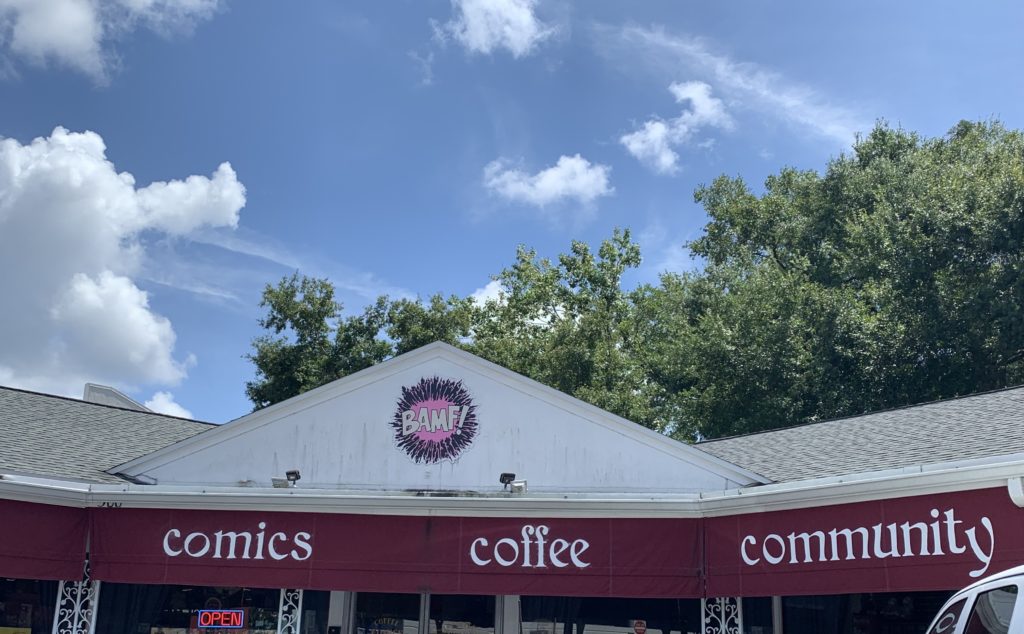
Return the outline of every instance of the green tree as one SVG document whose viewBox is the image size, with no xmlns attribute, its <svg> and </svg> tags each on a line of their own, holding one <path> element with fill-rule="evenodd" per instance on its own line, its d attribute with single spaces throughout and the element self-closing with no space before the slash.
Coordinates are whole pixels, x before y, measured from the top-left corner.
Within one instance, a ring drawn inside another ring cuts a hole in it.
<svg viewBox="0 0 1024 634">
<path fill-rule="evenodd" d="M 436 295 L 427 300 L 381 298 L 360 315 L 342 319 L 330 282 L 293 276 L 265 290 L 263 327 L 269 332 L 253 342 L 257 377 L 246 389 L 256 407 L 265 406 L 435 340 L 445 341 L 629 419 L 683 439 L 718 437 L 954 396 L 1024 382 L 1024 135 L 993 122 L 962 122 L 942 138 L 927 139 L 883 123 L 828 165 L 824 174 L 787 168 L 768 178 L 762 193 L 754 193 L 741 178 L 722 176 L 694 193 L 710 219 L 702 235 L 687 245 L 704 266 L 697 272 L 663 275 L 659 282 L 631 290 L 622 288 L 623 274 L 640 264 L 640 251 L 627 231 L 617 231 L 595 251 L 580 241 L 552 262 L 521 246 L 512 265 L 497 275 L 501 296 L 479 305 L 470 298 Z"/>
<path fill-rule="evenodd" d="M 703 235 L 688 246 L 707 263 L 697 276 L 670 276 L 652 293 L 660 339 L 682 363 L 661 358 L 663 379 L 682 396 L 683 414 L 705 437 L 744 432 L 954 396 L 1022 382 L 1024 337 L 1022 241 L 1024 237 L 1024 138 L 996 123 L 961 123 L 941 139 L 927 139 L 880 123 L 851 153 L 831 161 L 824 175 L 787 169 L 767 179 L 763 195 L 755 196 L 740 178 L 722 177 L 695 193 L 711 219 Z"/>
<path fill-rule="evenodd" d="M 649 381 L 637 353 L 642 344 L 641 331 L 637 326 L 635 296 L 622 288 L 622 274 L 641 263 L 640 247 L 632 241 L 629 231 L 616 230 L 611 238 L 603 242 L 595 254 L 585 242 L 573 241 L 569 253 L 560 255 L 556 263 L 538 256 L 534 251 L 520 246 L 514 264 L 495 277 L 501 288 L 501 299 L 487 302 L 481 312 L 469 349 L 478 355 L 621 416 L 659 430 L 669 429 L 670 422 L 661 408 L 660 386 Z"/>
<path fill-rule="evenodd" d="M 639 344 L 633 295 L 621 289 L 622 273 L 640 264 L 640 252 L 627 231 L 617 232 L 593 254 L 587 244 L 573 241 L 570 252 L 559 257 L 557 263 L 538 258 L 534 251 L 520 247 L 514 264 L 496 277 L 502 288 L 501 298 L 479 305 L 471 298 L 434 296 L 427 300 L 381 298 L 358 316 L 340 319 L 341 306 L 334 300 L 334 289 L 328 280 L 293 276 L 265 289 L 261 305 L 267 311 L 260 325 L 270 332 L 253 341 L 254 351 L 247 357 L 256 365 L 257 377 L 247 385 L 247 395 L 258 409 L 389 358 L 438 340 L 461 347 L 608 410 L 658 429 L 668 429 L 669 421 L 660 408 L 661 385 L 649 381 L 635 354 Z"/>
<path fill-rule="evenodd" d="M 282 280 L 275 286 L 267 284 L 260 306 L 267 310 L 259 325 L 269 332 L 253 340 L 253 351 L 246 356 L 255 366 L 256 378 L 246 384 L 246 394 L 257 410 L 384 360 L 392 354 L 391 344 L 377 337 L 386 320 L 388 305 L 383 299 L 365 309 L 362 315 L 340 319 L 342 305 L 335 300 L 335 289 L 328 280 L 300 276 L 296 273 Z"/>
<path fill-rule="evenodd" d="M 394 342 L 394 354 L 402 354 L 436 341 L 441 341 L 457 346 L 464 344 L 470 337 L 474 323 L 477 318 L 477 309 L 471 298 L 460 298 L 453 295 L 445 298 L 437 293 L 425 305 L 421 300 L 401 299 L 391 303 L 387 313 L 386 331 L 389 339 Z"/>
</svg>

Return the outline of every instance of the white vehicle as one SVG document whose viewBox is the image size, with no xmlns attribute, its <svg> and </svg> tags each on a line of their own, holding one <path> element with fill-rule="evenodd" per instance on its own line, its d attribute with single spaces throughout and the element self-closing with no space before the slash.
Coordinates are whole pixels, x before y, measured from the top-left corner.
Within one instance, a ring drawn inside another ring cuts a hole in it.
<svg viewBox="0 0 1024 634">
<path fill-rule="evenodd" d="M 1024 634 L 1024 605 L 1019 600 L 1024 579 L 1024 566 L 1019 566 L 987 577 L 957 592 L 946 603 L 927 631 L 928 634 Z"/>
</svg>

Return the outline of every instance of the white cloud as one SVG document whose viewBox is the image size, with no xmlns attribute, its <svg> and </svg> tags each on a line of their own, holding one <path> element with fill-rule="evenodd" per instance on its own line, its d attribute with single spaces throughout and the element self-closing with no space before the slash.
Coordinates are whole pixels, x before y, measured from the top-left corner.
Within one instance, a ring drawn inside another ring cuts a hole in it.
<svg viewBox="0 0 1024 634">
<path fill-rule="evenodd" d="M 144 406 L 156 412 L 167 415 L 190 419 L 194 418 L 191 412 L 176 402 L 172 394 L 165 391 L 159 391 L 154 393 L 153 397 L 145 402 Z"/>
<path fill-rule="evenodd" d="M 699 267 L 699 261 L 693 258 L 688 248 L 684 246 L 693 236 L 681 231 L 679 227 L 668 224 L 656 215 L 636 236 L 644 256 L 643 262 L 636 274 L 641 283 L 658 283 L 659 278 L 665 273 L 682 273 L 695 270 Z"/>
<path fill-rule="evenodd" d="M 583 204 L 589 204 L 598 198 L 612 194 L 614 190 L 609 183 L 610 167 L 599 164 L 592 164 L 578 154 L 572 156 L 561 156 L 556 165 L 531 175 L 519 169 L 511 168 L 506 160 L 500 159 L 493 161 L 484 168 L 484 184 L 490 190 L 511 201 L 522 202 L 541 207 L 554 203 L 574 199 Z"/>
<path fill-rule="evenodd" d="M 192 360 L 175 358 L 175 333 L 170 322 L 151 308 L 148 295 L 135 284 L 146 255 L 141 232 L 184 238 L 195 229 L 210 226 L 236 226 L 246 191 L 227 162 L 218 167 L 211 177 L 196 176 L 137 188 L 132 174 L 118 171 L 106 157 L 103 139 L 93 132 L 73 133 L 58 127 L 51 135 L 24 145 L 13 139 L 0 139 L 0 292 L 7 308 L 0 312 L 0 374 L 7 382 L 34 389 L 69 394 L 79 393 L 85 381 L 124 386 L 143 384 L 174 385 L 183 379 Z"/>
<path fill-rule="evenodd" d="M 36 65 L 53 63 L 80 71 L 102 82 L 108 78 L 114 60 L 108 44 L 120 35 L 141 25 L 162 33 L 189 27 L 196 21 L 208 18 L 216 11 L 219 0 L 0 0 L 0 54 L 6 49 L 14 55 Z"/>
<path fill-rule="evenodd" d="M 440 40 L 454 39 L 472 53 L 490 54 L 498 49 L 507 49 L 516 59 L 531 54 L 539 44 L 553 35 L 557 29 L 540 21 L 534 13 L 537 0 L 452 0 L 454 15 L 450 21 L 442 25 L 435 25 L 435 33 Z"/>
<path fill-rule="evenodd" d="M 373 301 L 382 294 L 397 298 L 415 298 L 417 294 L 408 289 L 391 284 L 369 271 L 359 269 L 331 259 L 319 257 L 310 250 L 303 251 L 301 255 L 272 238 L 242 227 L 235 231 L 228 231 L 221 229 L 203 229 L 190 234 L 190 239 L 235 254 L 257 259 L 284 269 L 289 272 L 300 271 L 305 275 L 328 278 L 338 290 L 349 292 L 362 300 Z M 257 287 L 262 290 L 269 273 L 261 273 Z M 194 280 L 187 285 L 194 285 L 195 276 L 189 276 Z M 158 282 L 163 283 L 165 279 L 157 278 Z M 347 299 L 345 305 L 350 305 Z"/>
<path fill-rule="evenodd" d="M 668 87 L 680 104 L 689 103 L 689 109 L 684 110 L 679 116 L 669 120 L 655 119 L 647 121 L 640 130 L 621 136 L 620 141 L 632 155 L 659 173 L 675 173 L 678 169 L 678 155 L 674 148 L 686 143 L 703 127 L 731 128 L 733 123 L 721 100 L 711 95 L 711 88 L 707 83 L 696 82 L 674 83 Z"/>
<path fill-rule="evenodd" d="M 410 50 L 408 53 L 409 58 L 418 66 L 421 74 L 421 78 L 420 85 L 425 86 L 432 86 L 434 77 L 433 73 L 434 51 L 429 51 L 426 55 L 421 55 L 415 51 Z"/>
<path fill-rule="evenodd" d="M 477 306 L 485 306 L 488 301 L 501 301 L 503 292 L 503 285 L 497 280 L 492 280 L 483 287 L 477 289 L 469 296 Z"/>
<path fill-rule="evenodd" d="M 614 63 L 623 65 L 630 74 L 637 72 L 637 52 L 644 67 L 655 70 L 661 75 L 678 76 L 682 71 L 704 78 L 715 86 L 715 90 L 742 107 L 764 113 L 789 124 L 846 145 L 853 141 L 857 132 L 868 128 L 871 121 L 849 108 L 832 104 L 817 91 L 794 82 L 779 74 L 754 64 L 735 61 L 728 56 L 713 52 L 705 40 L 683 34 L 670 34 L 662 28 L 626 27 L 600 27 L 596 29 L 598 35 L 597 50 Z"/>
</svg>

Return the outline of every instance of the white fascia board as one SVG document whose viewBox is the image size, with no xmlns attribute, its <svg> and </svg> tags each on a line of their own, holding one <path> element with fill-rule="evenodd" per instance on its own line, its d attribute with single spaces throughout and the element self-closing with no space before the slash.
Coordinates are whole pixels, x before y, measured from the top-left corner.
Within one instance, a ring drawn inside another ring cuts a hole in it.
<svg viewBox="0 0 1024 634">
<path fill-rule="evenodd" d="M 441 342 L 435 342 L 291 398 L 110 469 L 107 473 L 137 476 L 202 448 L 209 447 L 282 419 L 432 359 L 441 358 L 480 373 L 503 385 L 597 424 L 682 461 L 700 466 L 740 486 L 769 483 L 768 479 L 754 472 L 618 416 L 486 360 Z"/>
<path fill-rule="evenodd" d="M 326 401 L 387 377 L 404 369 L 413 360 L 430 352 L 434 343 L 370 367 L 236 419 L 111 468 L 106 473 L 135 476 L 192 453 L 198 449 L 213 446 L 278 420 L 283 419 Z M 399 359 L 406 363 L 393 365 Z M 429 355 L 424 361 L 437 355 Z"/>
<path fill-rule="evenodd" d="M 585 496 L 421 496 L 398 494 L 357 493 L 323 489 L 281 489 L 121 484 L 94 484 L 7 476 L 0 479 L 0 497 L 71 506 L 101 506 L 118 505 L 134 508 L 172 508 L 403 515 L 511 517 L 589 517 L 632 518 L 655 517 L 691 518 L 721 516 L 785 510 L 1004 486 L 1012 479 L 1024 476 L 1024 458 L 1017 456 L 1001 460 L 971 461 L 857 475 L 849 477 L 803 481 L 699 495 L 645 496 L 641 498 Z"/>
<path fill-rule="evenodd" d="M 67 480 L 57 480 L 26 476 L 15 476 L 4 473 L 0 475 L 0 499 L 82 508 L 89 505 L 88 495 L 89 485 L 79 482 Z"/>
<path fill-rule="evenodd" d="M 847 482 L 828 485 L 809 485 L 805 487 L 765 492 L 737 493 L 704 499 L 701 504 L 703 516 L 710 517 L 808 508 L 925 495 L 1007 486 L 1008 480 L 1018 474 L 1024 473 L 1024 464 L 1011 469 L 986 470 L 982 473 L 961 471 L 934 473 L 914 480 L 903 477 Z"/>
</svg>

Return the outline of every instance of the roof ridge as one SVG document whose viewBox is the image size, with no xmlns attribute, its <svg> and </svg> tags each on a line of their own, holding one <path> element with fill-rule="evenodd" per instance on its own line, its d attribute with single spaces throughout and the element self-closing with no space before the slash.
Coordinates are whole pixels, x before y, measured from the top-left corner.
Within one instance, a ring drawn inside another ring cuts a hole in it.
<svg viewBox="0 0 1024 634">
<path fill-rule="evenodd" d="M 153 411 L 144 411 L 136 409 L 83 400 L 77 398 L 46 393 L 22 388 L 0 385 L 0 390 L 3 390 L 72 402 L 78 404 L 129 412 L 136 414 L 151 416 L 156 416 L 205 425 L 215 426 L 219 424 L 210 422 L 171 415 Z"/>
<path fill-rule="evenodd" d="M 694 446 L 698 446 L 722 441 L 755 436 L 818 425 L 843 421 L 913 408 L 921 408 L 929 406 L 1010 391 L 1017 390 L 1024 388 L 1024 383 L 1010 386 L 923 402 L 891 407 L 857 414 L 853 414 L 819 421 L 810 421 L 771 429 L 704 440 L 694 443 Z"/>
</svg>

